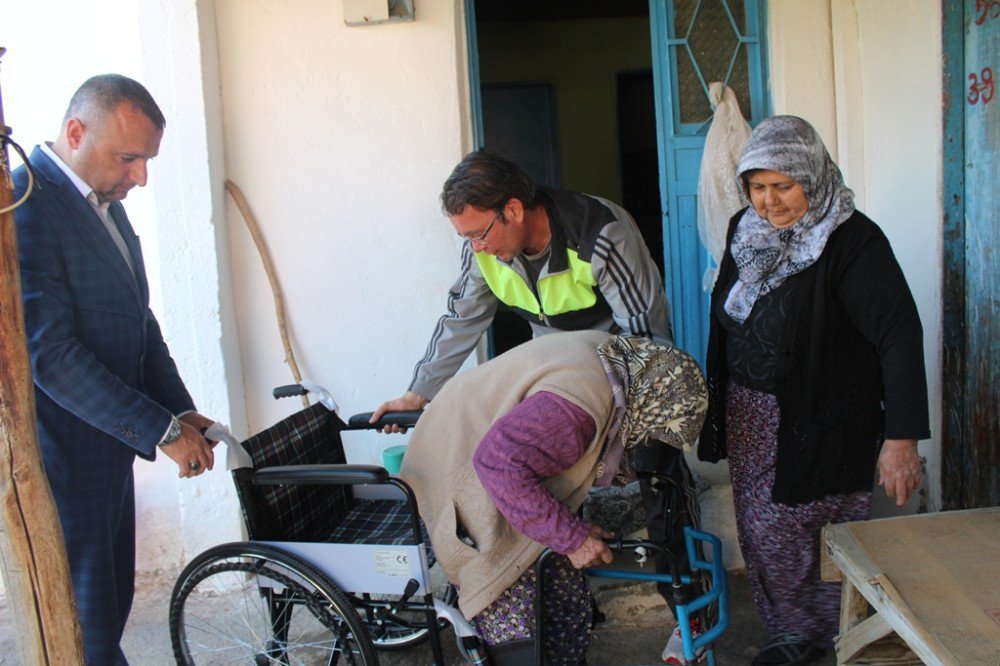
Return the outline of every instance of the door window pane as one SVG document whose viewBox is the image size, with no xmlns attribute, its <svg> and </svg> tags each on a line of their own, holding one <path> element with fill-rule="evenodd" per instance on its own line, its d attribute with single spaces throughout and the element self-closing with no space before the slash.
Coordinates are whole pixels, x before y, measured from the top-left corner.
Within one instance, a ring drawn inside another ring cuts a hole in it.
<svg viewBox="0 0 1000 666">
<path fill-rule="evenodd" d="M 744 0 L 677 0 L 674 4 L 674 37 L 683 43 L 673 45 L 677 67 L 676 93 L 681 124 L 701 123 L 711 119 L 712 111 L 708 98 L 708 85 L 715 81 L 725 82 L 734 90 L 745 117 L 750 118 L 750 92 L 746 46 L 739 41 L 740 35 L 746 31 Z"/>
</svg>

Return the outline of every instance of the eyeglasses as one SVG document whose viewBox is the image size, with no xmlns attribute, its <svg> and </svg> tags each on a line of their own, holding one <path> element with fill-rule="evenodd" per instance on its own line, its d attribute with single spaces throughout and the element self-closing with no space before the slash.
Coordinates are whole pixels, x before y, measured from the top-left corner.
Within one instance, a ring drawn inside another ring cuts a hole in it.
<svg viewBox="0 0 1000 666">
<path fill-rule="evenodd" d="M 492 229 L 497 220 L 501 217 L 503 211 L 503 207 L 501 207 L 491 221 L 482 234 L 476 237 L 472 237 L 460 234 L 463 239 L 472 243 L 484 243 L 486 238 Z"/>
</svg>

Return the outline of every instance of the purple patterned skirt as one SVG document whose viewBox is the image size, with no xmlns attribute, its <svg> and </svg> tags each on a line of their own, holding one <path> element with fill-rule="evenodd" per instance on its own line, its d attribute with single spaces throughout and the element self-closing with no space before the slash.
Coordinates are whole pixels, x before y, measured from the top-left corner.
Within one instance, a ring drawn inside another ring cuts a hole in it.
<svg viewBox="0 0 1000 666">
<path fill-rule="evenodd" d="M 866 492 L 830 496 L 808 503 L 794 506 L 772 503 L 771 496 L 777 453 L 777 437 L 780 415 L 776 396 L 729 383 L 727 400 L 727 446 L 739 541 L 758 612 L 770 633 L 791 632 L 800 635 L 820 648 L 829 649 L 839 628 L 840 584 L 823 582 L 820 577 L 820 530 L 825 524 L 868 519 L 872 493 Z"/>
<path fill-rule="evenodd" d="M 546 564 L 543 595 L 545 647 L 549 664 L 584 664 L 592 633 L 592 596 L 584 573 L 574 568 L 565 556 L 551 555 Z M 487 644 L 492 645 L 534 636 L 535 618 L 536 576 L 532 567 L 488 607 L 472 618 L 472 623 Z"/>
</svg>

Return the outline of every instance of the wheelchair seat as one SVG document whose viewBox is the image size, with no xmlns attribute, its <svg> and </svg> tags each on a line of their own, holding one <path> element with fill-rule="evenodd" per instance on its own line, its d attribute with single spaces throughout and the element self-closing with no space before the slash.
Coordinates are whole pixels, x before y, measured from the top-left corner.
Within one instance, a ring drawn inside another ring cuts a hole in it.
<svg viewBox="0 0 1000 666">
<path fill-rule="evenodd" d="M 342 518 L 339 525 L 333 529 L 328 538 L 329 542 L 377 545 L 398 545 L 413 543 L 413 534 L 408 510 L 405 501 L 389 499 L 356 499 L 354 504 Z M 433 562 L 433 553 L 426 528 L 421 520 L 423 543 L 427 544 L 428 561 Z"/>
</svg>

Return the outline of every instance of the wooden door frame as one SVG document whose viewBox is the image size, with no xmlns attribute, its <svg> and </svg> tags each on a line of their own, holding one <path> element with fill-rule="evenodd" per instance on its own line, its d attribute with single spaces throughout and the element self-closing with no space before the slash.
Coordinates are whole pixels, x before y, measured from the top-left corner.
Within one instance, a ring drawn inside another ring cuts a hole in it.
<svg viewBox="0 0 1000 666">
<path fill-rule="evenodd" d="M 942 397 L 941 498 L 943 510 L 962 508 L 967 446 L 962 435 L 965 415 L 965 373 L 966 359 L 965 302 L 964 107 L 964 2 L 960 0 L 944 0 L 942 6 L 943 82 L 943 302 L 942 342 L 943 346 Z"/>
<path fill-rule="evenodd" d="M 982 225 L 983 198 L 987 207 L 995 203 L 996 174 L 982 167 L 978 133 L 969 138 L 970 121 L 978 131 L 979 123 L 972 112 L 978 99 L 969 96 L 969 83 L 979 62 L 968 61 L 971 56 L 982 56 L 982 44 L 972 38 L 975 30 L 1000 29 L 1000 19 L 990 13 L 988 27 L 984 25 L 990 5 L 958 0 L 942 0 L 943 91 L 943 265 L 941 498 L 943 509 L 964 509 L 996 505 L 1000 490 L 996 477 L 1000 459 L 991 433 L 995 431 L 995 391 L 997 367 L 990 348 L 980 348 L 984 343 L 995 344 L 993 338 L 982 338 L 984 320 L 992 335 L 994 319 L 983 319 L 979 290 L 991 264 L 980 241 Z M 970 168 L 993 175 L 988 192 L 980 192 L 980 186 L 967 181 Z M 977 53 L 967 52 L 974 42 Z"/>
<path fill-rule="evenodd" d="M 467 60 L 470 102 L 470 116 L 473 144 L 473 150 L 478 150 L 484 146 L 484 137 L 481 90 L 481 81 L 479 65 L 478 42 L 478 32 L 475 5 L 475 0 L 464 0 L 464 11 Z"/>
</svg>

